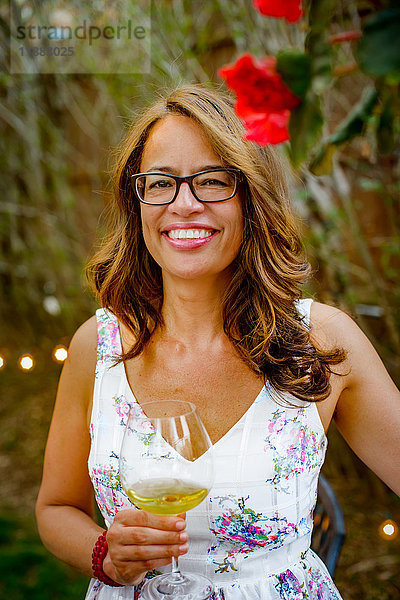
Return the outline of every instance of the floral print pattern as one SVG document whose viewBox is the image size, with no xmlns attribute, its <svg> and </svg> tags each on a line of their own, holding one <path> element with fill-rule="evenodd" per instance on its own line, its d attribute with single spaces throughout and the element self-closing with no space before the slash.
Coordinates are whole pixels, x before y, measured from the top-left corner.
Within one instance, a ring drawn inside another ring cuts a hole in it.
<svg viewBox="0 0 400 600">
<path fill-rule="evenodd" d="M 129 428 L 128 434 L 136 437 L 138 441 L 147 446 L 149 445 L 151 440 L 156 433 L 156 429 L 150 421 L 143 420 L 143 423 L 138 419 L 135 423 L 135 429 Z M 142 417 L 146 415 L 139 404 L 132 404 L 131 407 L 133 413 L 135 417 Z"/>
<path fill-rule="evenodd" d="M 249 554 L 263 548 L 271 551 L 280 547 L 300 534 L 305 535 L 311 531 L 311 527 L 304 518 L 297 524 L 288 521 L 286 517 L 276 512 L 269 516 L 257 512 L 246 506 L 246 502 L 250 497 L 237 499 L 237 507 L 228 509 L 212 523 L 210 529 L 217 539 L 217 544 L 208 549 L 208 561 L 216 565 L 216 572 L 220 573 L 237 570 L 237 563 L 240 558 L 247 558 Z M 221 548 L 226 550 L 226 555 L 222 561 L 218 562 L 212 555 Z"/>
<path fill-rule="evenodd" d="M 102 514 L 105 518 L 114 517 L 117 511 L 126 508 L 126 503 L 129 501 L 122 488 L 119 475 L 118 462 L 118 458 L 115 454 L 111 454 L 110 458 L 110 462 L 102 465 L 97 465 L 92 468 L 90 473 L 97 503 Z"/>
<path fill-rule="evenodd" d="M 274 466 L 274 477 L 267 480 L 267 483 L 271 484 L 276 488 L 286 493 L 290 492 L 287 482 L 306 471 L 310 471 L 318 467 L 324 454 L 325 440 L 316 434 L 307 424 L 306 408 L 299 408 L 294 415 L 290 415 L 287 410 L 276 409 L 268 423 L 268 434 L 265 440 L 264 452 L 272 453 Z"/>
<path fill-rule="evenodd" d="M 291 570 L 286 570 L 286 571 L 275 576 L 277 580 L 275 587 L 279 595 L 282 600 L 303 600 L 308 597 L 307 591 L 304 592 L 304 583 L 301 584 Z"/>
<path fill-rule="evenodd" d="M 317 417 L 315 406 L 294 408 L 283 407 L 276 403 L 271 386 L 267 383 L 264 390 L 254 402 L 258 417 L 257 428 L 252 429 L 248 439 L 257 438 L 256 468 L 265 475 L 257 479 L 257 488 L 248 489 L 233 478 L 228 491 L 221 487 L 210 495 L 208 504 L 204 503 L 196 517 L 207 514 L 201 526 L 203 531 L 208 529 L 209 537 L 205 536 L 202 554 L 195 559 L 207 564 L 207 575 L 215 574 L 215 591 L 211 600 L 337 600 L 341 599 L 325 567 L 305 544 L 300 555 L 275 572 L 264 573 L 260 571 L 252 580 L 242 582 L 241 573 L 250 564 L 269 565 L 269 557 L 278 556 L 297 541 L 308 540 L 312 529 L 312 516 L 315 503 L 317 477 L 323 461 L 326 448 L 326 438 Z M 92 420 L 90 426 L 91 452 L 89 458 L 89 470 L 99 507 L 107 523 L 111 523 L 118 510 L 134 507 L 122 489 L 119 470 L 119 451 L 129 412 L 134 407 L 143 412 L 130 390 L 123 363 L 113 367 L 116 358 L 122 352 L 117 318 L 101 308 L 97 313 L 98 325 L 98 356 Z M 111 588 L 93 579 L 86 600 L 141 600 L 141 585 L 122 588 Z M 156 432 L 152 427 L 131 431 L 140 446 L 145 447 Z M 231 436 L 225 436 L 225 441 L 217 446 L 222 456 Z M 232 463 L 236 464 L 238 447 L 237 443 L 229 456 Z M 159 573 L 154 571 L 147 574 L 146 580 Z M 257 556 L 267 559 L 258 563 Z M 184 555 L 181 559 L 185 571 Z"/>
<path fill-rule="evenodd" d="M 118 396 L 113 396 L 112 399 L 117 415 L 121 418 L 120 425 L 124 427 L 126 426 L 129 413 L 132 407 L 132 402 L 128 401 L 124 395 L 120 395 Z"/>
<path fill-rule="evenodd" d="M 121 351 L 119 339 L 119 328 L 118 321 L 107 310 L 101 310 L 102 315 L 100 320 L 99 318 L 97 332 L 98 330 L 97 342 L 97 362 L 95 374 L 96 378 L 99 376 L 103 363 L 120 355 Z"/>
<path fill-rule="evenodd" d="M 303 563 L 303 568 L 307 571 L 308 579 L 309 596 L 310 600 L 340 600 L 340 598 L 337 594 L 331 579 L 328 575 L 324 575 L 321 571 L 308 567 Z"/>
</svg>

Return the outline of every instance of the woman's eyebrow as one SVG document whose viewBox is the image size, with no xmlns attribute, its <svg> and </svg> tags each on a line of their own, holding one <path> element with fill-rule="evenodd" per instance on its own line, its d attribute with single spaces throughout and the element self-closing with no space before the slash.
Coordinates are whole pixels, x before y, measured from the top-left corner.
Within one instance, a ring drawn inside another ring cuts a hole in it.
<svg viewBox="0 0 400 600">
<path fill-rule="evenodd" d="M 147 170 L 147 172 L 156 171 L 166 172 L 174 174 L 174 168 L 169 166 L 161 166 L 156 165 L 149 167 Z"/>
<path fill-rule="evenodd" d="M 147 171 L 148 172 L 158 171 L 163 172 L 174 174 L 177 174 L 178 171 L 173 167 L 171 166 L 164 166 L 154 165 L 150 167 L 149 167 Z M 195 171 L 193 172 L 200 172 L 205 170 L 214 169 L 219 169 L 224 168 L 226 167 L 222 164 L 214 164 L 210 165 L 203 165 L 200 167 Z"/>
</svg>

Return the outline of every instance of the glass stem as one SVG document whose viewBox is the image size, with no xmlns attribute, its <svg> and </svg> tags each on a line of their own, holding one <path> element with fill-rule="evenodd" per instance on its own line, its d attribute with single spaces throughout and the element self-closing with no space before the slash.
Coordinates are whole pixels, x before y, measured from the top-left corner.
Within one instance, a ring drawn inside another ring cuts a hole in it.
<svg viewBox="0 0 400 600">
<path fill-rule="evenodd" d="M 171 578 L 174 583 L 178 583 L 183 582 L 184 578 L 179 570 L 178 557 L 172 557 L 171 574 Z"/>
</svg>

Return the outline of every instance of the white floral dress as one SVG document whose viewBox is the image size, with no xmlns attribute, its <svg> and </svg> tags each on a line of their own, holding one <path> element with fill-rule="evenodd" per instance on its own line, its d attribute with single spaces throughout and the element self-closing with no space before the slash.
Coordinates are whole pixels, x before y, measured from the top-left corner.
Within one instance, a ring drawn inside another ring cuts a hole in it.
<svg viewBox="0 0 400 600">
<path fill-rule="evenodd" d="M 266 385 L 242 418 L 215 444 L 216 482 L 208 497 L 197 507 L 187 513 L 187 528 L 189 535 L 189 552 L 179 560 L 182 570 L 200 572 L 210 578 L 215 586 L 214 600 L 342 600 L 324 564 L 310 548 L 318 476 L 325 456 L 327 441 L 315 403 L 304 403 L 286 393 L 286 398 L 298 407 L 292 408 L 274 400 L 273 390 Z M 98 357 L 90 428 L 91 448 L 88 463 L 98 505 L 108 528 L 118 510 L 134 507 L 121 488 L 118 466 L 118 459 L 127 413 L 136 400 L 128 383 L 123 362 L 113 367 L 113 357 L 122 351 L 117 318 L 101 308 L 97 312 L 98 332 Z M 140 586 L 112 588 L 92 578 L 85 600 L 127 600 L 140 599 Z M 298 310 L 308 324 L 312 300 L 305 299 L 298 302 Z"/>
</svg>

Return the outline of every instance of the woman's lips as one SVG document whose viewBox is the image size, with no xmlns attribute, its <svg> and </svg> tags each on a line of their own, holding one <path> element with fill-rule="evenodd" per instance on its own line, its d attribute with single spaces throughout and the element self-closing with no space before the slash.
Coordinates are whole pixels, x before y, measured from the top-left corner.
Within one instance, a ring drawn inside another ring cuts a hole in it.
<svg viewBox="0 0 400 600">
<path fill-rule="evenodd" d="M 192 249 L 199 248 L 207 244 L 218 235 L 219 232 L 215 230 L 198 230 L 200 234 L 204 235 L 204 237 L 189 237 L 183 238 L 169 237 L 168 232 L 166 231 L 162 232 L 162 236 L 171 247 L 178 249 Z M 176 235 L 176 230 L 172 230 L 173 233 L 169 235 Z"/>
</svg>

